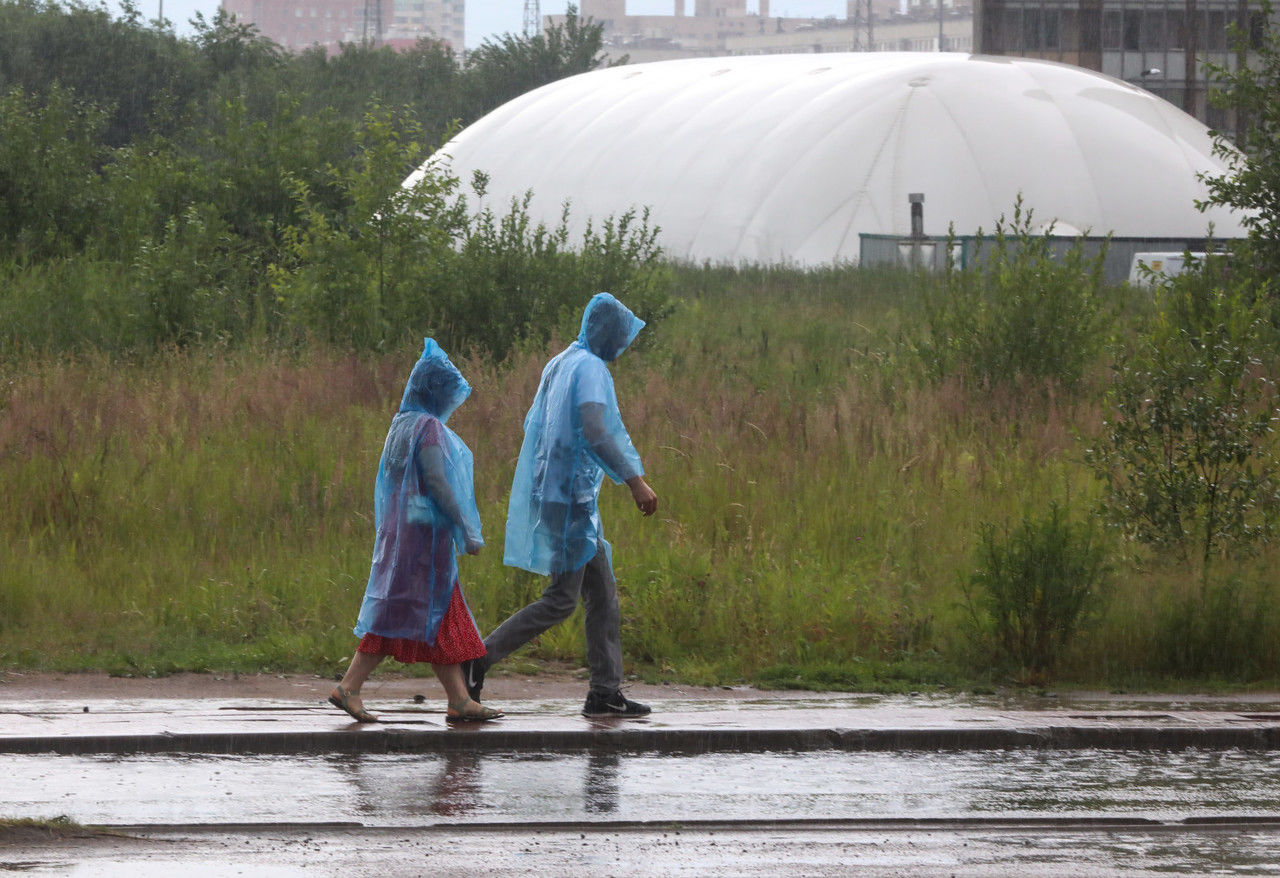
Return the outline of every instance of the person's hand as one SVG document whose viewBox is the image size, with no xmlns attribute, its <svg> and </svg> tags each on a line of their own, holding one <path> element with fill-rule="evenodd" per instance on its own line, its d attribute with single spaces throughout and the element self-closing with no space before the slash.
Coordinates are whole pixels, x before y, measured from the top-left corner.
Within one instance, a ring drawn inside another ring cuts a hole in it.
<svg viewBox="0 0 1280 878">
<path fill-rule="evenodd" d="M 483 547 L 483 543 L 472 539 L 467 539 L 465 545 L 465 552 L 469 555 L 478 555 Z"/>
<path fill-rule="evenodd" d="M 652 516 L 658 508 L 658 498 L 656 494 L 647 484 L 642 477 L 637 476 L 628 480 L 627 484 L 631 491 L 633 499 L 637 507 L 644 516 Z"/>
</svg>

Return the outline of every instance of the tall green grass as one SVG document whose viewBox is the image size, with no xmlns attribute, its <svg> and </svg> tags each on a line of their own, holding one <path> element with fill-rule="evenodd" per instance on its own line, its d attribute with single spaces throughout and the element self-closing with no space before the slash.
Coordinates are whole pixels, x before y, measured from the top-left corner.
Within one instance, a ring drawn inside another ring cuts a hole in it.
<svg viewBox="0 0 1280 878">
<path fill-rule="evenodd" d="M 605 485 L 601 505 L 622 596 L 624 647 L 630 666 L 650 678 L 889 688 L 993 679 L 1003 668 L 978 635 L 964 592 L 984 524 L 1011 525 L 1059 500 L 1088 510 L 1100 489 L 1082 459 L 1085 441 L 1101 427 L 1100 386 L 1065 397 L 1013 387 L 976 390 L 959 381 L 928 382 L 901 338 L 921 325 L 923 277 L 872 271 L 673 268 L 680 305 L 612 367 L 624 415 L 662 503 L 655 519 L 640 518 L 624 490 Z M 335 670 L 356 643 L 350 632 L 367 577 L 372 537 L 372 483 L 385 430 L 418 350 L 352 355 L 317 346 L 284 353 L 271 349 L 204 346 L 130 362 L 95 356 L 9 359 L 0 369 L 0 480 L 5 492 L 0 538 L 0 666 L 150 673 L 178 670 Z M 1184 674 L 1252 681 L 1280 677 L 1280 621 L 1274 612 L 1276 549 L 1223 562 L 1237 586 L 1209 608 L 1221 618 L 1239 616 L 1238 634 L 1218 651 L 1202 642 L 1190 659 L 1169 646 L 1202 599 L 1181 570 L 1118 542 L 1112 549 L 1116 582 L 1096 621 L 1058 658 L 1059 675 L 1082 682 L 1126 684 Z M 542 580 L 501 565 L 503 523 L 524 413 L 554 342 L 494 361 L 456 356 L 476 391 L 450 422 L 473 449 L 487 549 L 459 566 L 469 602 L 485 632 L 541 591 Z M 555 628 L 529 649 L 534 657 L 581 660 L 581 626 Z M 1101 363 L 1083 381 L 1099 384 Z"/>
</svg>

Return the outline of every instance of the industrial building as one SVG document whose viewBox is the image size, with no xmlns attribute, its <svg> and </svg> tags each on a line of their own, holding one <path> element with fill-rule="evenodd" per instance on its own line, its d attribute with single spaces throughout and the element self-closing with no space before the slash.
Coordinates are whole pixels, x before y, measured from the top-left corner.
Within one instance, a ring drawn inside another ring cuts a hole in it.
<svg viewBox="0 0 1280 878">
<path fill-rule="evenodd" d="M 627 15 L 626 0 L 582 0 L 579 14 L 602 26 L 605 49 L 616 58 L 625 54 L 632 63 L 730 55 L 867 51 L 970 51 L 973 40 L 973 14 L 969 0 L 923 0 L 846 0 L 846 16 L 821 18 L 774 16 L 770 0 L 756 0 L 756 9 L 748 10 L 746 0 L 673 0 L 672 14 Z M 548 24 L 562 24 L 564 16 L 547 16 Z"/>
</svg>

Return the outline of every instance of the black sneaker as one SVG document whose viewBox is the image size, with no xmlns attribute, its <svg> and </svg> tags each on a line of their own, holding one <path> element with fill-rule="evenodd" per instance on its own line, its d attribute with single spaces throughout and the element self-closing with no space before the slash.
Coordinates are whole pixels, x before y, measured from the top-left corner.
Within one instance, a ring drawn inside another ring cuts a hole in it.
<svg viewBox="0 0 1280 878">
<path fill-rule="evenodd" d="M 620 690 L 613 692 L 598 692 L 593 690 L 588 695 L 582 712 L 584 716 L 591 717 L 611 716 L 616 717 L 638 717 L 647 715 L 652 711 L 648 705 L 630 700 L 623 696 Z"/>
<path fill-rule="evenodd" d="M 461 663 L 461 668 L 466 689 L 469 697 L 474 701 L 479 702 L 487 667 L 482 663 L 483 659 L 470 659 Z"/>
</svg>

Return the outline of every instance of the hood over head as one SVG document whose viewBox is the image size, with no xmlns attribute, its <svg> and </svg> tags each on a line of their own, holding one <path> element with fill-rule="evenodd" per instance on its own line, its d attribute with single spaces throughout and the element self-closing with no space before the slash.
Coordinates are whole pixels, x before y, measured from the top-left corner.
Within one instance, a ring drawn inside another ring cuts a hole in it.
<svg viewBox="0 0 1280 878">
<path fill-rule="evenodd" d="M 466 400 L 471 391 L 471 387 L 440 346 L 430 337 L 424 340 L 424 351 L 411 372 L 399 408 L 399 412 L 424 411 L 433 415 L 443 422 Z"/>
<path fill-rule="evenodd" d="M 646 324 L 610 293 L 602 292 L 593 295 L 584 312 L 578 342 L 607 362 L 614 361 L 631 343 Z"/>
</svg>

